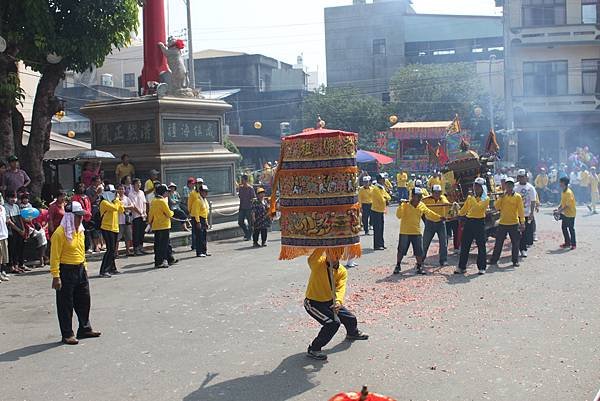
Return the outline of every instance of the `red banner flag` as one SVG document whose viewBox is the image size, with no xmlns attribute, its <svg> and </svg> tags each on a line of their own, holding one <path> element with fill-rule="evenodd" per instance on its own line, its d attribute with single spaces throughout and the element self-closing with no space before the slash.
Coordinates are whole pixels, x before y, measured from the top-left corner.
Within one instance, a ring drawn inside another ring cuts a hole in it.
<svg viewBox="0 0 600 401">
<path fill-rule="evenodd" d="M 436 152 L 439 163 L 442 166 L 446 164 L 448 162 L 449 158 L 445 150 L 439 142 L 438 141 L 438 146 Z"/>
</svg>

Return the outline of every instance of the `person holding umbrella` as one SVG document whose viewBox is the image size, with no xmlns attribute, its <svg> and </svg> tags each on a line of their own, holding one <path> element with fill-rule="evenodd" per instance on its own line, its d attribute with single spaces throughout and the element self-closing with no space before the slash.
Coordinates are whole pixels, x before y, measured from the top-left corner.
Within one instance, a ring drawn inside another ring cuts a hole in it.
<svg viewBox="0 0 600 401">
<path fill-rule="evenodd" d="M 325 249 L 315 249 L 309 257 L 308 262 L 311 271 L 305 295 L 304 306 L 307 313 L 323 326 L 317 336 L 308 347 L 307 356 L 317 360 L 327 360 L 327 355 L 321 351 L 331 340 L 337 332 L 341 324 L 345 326 L 347 333 L 346 339 L 350 341 L 359 340 L 367 340 L 370 336 L 358 329 L 356 316 L 344 306 L 347 277 L 347 270 L 340 263 L 327 257 Z M 331 277 L 333 275 L 334 293 L 332 292 Z M 329 273 L 330 268 L 333 272 Z"/>
</svg>

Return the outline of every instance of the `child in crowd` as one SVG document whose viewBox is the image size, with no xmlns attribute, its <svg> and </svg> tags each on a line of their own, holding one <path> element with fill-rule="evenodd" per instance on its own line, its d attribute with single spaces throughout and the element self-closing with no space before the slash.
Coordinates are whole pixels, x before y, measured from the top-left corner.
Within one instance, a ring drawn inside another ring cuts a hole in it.
<svg viewBox="0 0 600 401">
<path fill-rule="evenodd" d="M 258 188 L 256 192 L 257 198 L 254 199 L 252 205 L 252 217 L 253 239 L 253 247 L 266 247 L 268 230 L 271 225 L 271 220 L 268 212 L 269 208 L 268 202 L 265 198 L 265 188 Z M 261 240 L 261 245 L 258 242 L 260 234 Z"/>
<path fill-rule="evenodd" d="M 33 223 L 33 226 L 29 228 L 29 241 L 33 243 L 36 249 L 36 254 L 38 255 L 39 263 L 39 267 L 44 267 L 46 264 L 46 256 L 47 242 L 46 233 L 43 227 L 38 223 Z"/>
</svg>

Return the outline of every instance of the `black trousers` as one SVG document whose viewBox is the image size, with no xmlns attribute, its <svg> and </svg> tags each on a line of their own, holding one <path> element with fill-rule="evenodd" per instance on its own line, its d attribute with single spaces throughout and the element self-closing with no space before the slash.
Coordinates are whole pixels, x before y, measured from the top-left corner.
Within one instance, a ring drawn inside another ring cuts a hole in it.
<svg viewBox="0 0 600 401">
<path fill-rule="evenodd" d="M 371 204 L 363 204 L 361 205 L 362 217 L 362 222 L 363 228 L 366 234 L 370 233 L 369 232 L 369 225 L 371 218 Z"/>
<path fill-rule="evenodd" d="M 562 230 L 564 238 L 565 244 L 571 246 L 576 245 L 576 237 L 574 225 L 575 223 L 575 217 L 567 217 L 564 215 L 562 215 Z"/>
<path fill-rule="evenodd" d="M 251 214 L 252 216 L 252 209 L 244 209 L 240 208 L 238 214 L 238 224 L 242 229 L 244 233 L 244 238 L 250 239 L 252 235 L 252 222 L 251 224 L 252 219 Z M 247 225 L 246 223 L 247 220 Z"/>
<path fill-rule="evenodd" d="M 260 236 L 262 244 L 266 244 L 268 232 L 267 228 L 257 229 L 259 228 L 254 228 L 252 237 L 254 243 L 258 243 L 259 238 L 259 234 Z"/>
<path fill-rule="evenodd" d="M 138 217 L 133 219 L 132 223 L 133 227 L 132 226 L 133 231 L 132 236 L 134 250 L 143 246 L 145 234 L 146 224 L 142 217 Z"/>
<path fill-rule="evenodd" d="M 106 230 L 102 230 L 102 235 L 104 239 L 106 246 L 106 251 L 103 257 L 100 269 L 100 274 L 101 274 L 117 270 L 115 262 L 116 248 L 118 233 Z"/>
<path fill-rule="evenodd" d="M 75 266 L 67 267 L 60 265 L 60 277 L 62 285 L 61 289 L 56 291 L 56 301 L 59 324 L 62 337 L 67 338 L 73 336 L 72 325 L 73 310 L 75 310 L 79 323 L 78 335 L 92 330 L 89 319 L 89 315 L 91 302 L 88 278 L 86 269 L 82 266 L 74 267 Z"/>
<path fill-rule="evenodd" d="M 371 211 L 371 221 L 373 225 L 374 237 L 374 248 L 381 248 L 385 246 L 384 239 L 384 214 L 385 213 L 381 212 Z"/>
<path fill-rule="evenodd" d="M 517 263 L 519 256 L 519 249 L 521 240 L 521 236 L 519 230 L 519 224 L 513 225 L 499 225 L 496 229 L 496 238 L 494 250 L 491 259 L 491 263 L 497 263 L 500 257 L 504 244 L 507 234 L 509 235 L 511 242 L 511 258 L 513 263 Z"/>
<path fill-rule="evenodd" d="M 482 270 L 486 270 L 486 246 L 485 223 L 485 219 L 477 219 L 467 218 L 464 224 L 458 268 L 462 270 L 466 270 L 466 268 L 472 243 L 475 241 L 478 249 L 477 264 L 478 269 Z"/>
<path fill-rule="evenodd" d="M 320 350 L 330 342 L 339 329 L 340 325 L 344 325 L 348 334 L 353 335 L 357 334 L 357 318 L 348 310 L 342 306 L 337 314 L 338 320 L 335 320 L 333 312 L 331 308 L 333 304 L 333 301 L 321 302 L 305 299 L 304 304 L 305 309 L 309 315 L 319 322 L 323 326 L 315 339 L 310 346 L 312 350 Z"/>
<path fill-rule="evenodd" d="M 519 246 L 519 250 L 526 251 L 529 246 L 533 245 L 534 221 L 527 216 L 525 226 L 525 231 L 521 233 L 521 238 Z"/>
<path fill-rule="evenodd" d="M 155 266 L 161 265 L 163 261 L 172 262 L 174 259 L 172 255 L 172 249 L 170 243 L 170 229 L 166 229 L 164 230 L 158 230 L 154 231 L 154 252 Z"/>
<path fill-rule="evenodd" d="M 8 236 L 9 260 L 9 265 L 14 266 L 20 266 L 24 265 L 24 240 L 22 236 L 16 233 L 12 233 L 14 234 Z"/>
<path fill-rule="evenodd" d="M 194 225 L 193 229 L 194 235 L 194 247 L 197 256 L 207 253 L 207 232 L 208 226 L 207 221 L 204 217 L 200 217 L 200 222 L 194 221 Z"/>
</svg>

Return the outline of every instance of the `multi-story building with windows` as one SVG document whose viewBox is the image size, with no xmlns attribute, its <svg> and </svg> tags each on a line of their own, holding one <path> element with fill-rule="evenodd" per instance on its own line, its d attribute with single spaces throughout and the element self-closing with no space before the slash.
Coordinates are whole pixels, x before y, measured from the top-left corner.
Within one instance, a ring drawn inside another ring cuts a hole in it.
<svg viewBox="0 0 600 401">
<path fill-rule="evenodd" d="M 569 153 L 579 146 L 588 146 L 596 153 L 600 152 L 600 37 L 600 0 L 496 0 L 504 9 L 506 106 L 507 126 L 514 124 L 517 140 L 513 143 L 518 146 L 518 157 L 520 161 L 546 159 L 565 161 Z"/>
</svg>

